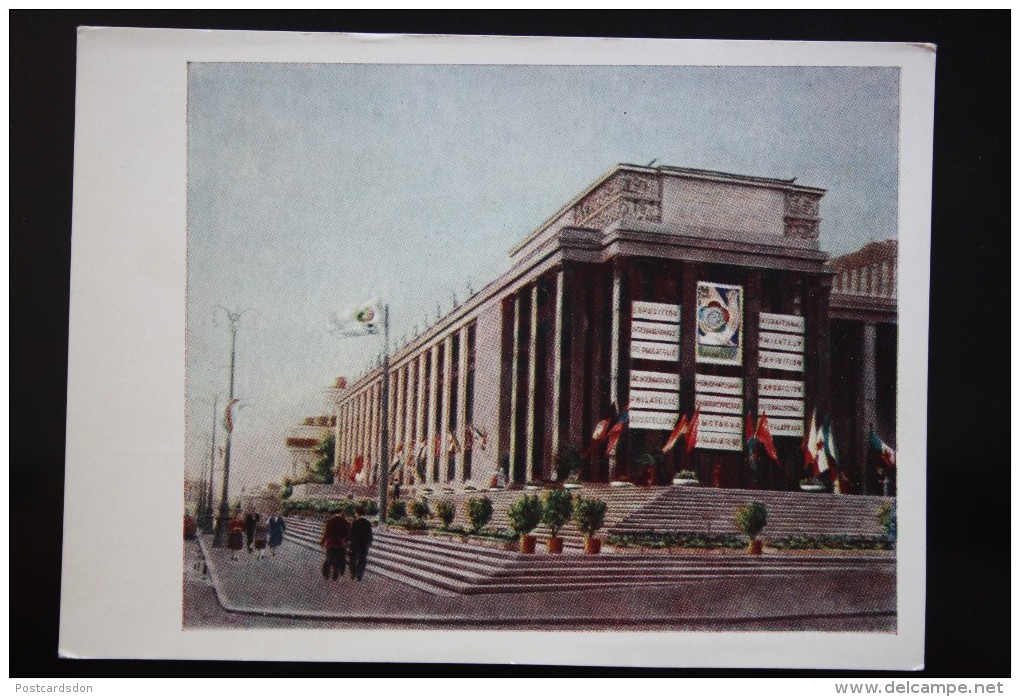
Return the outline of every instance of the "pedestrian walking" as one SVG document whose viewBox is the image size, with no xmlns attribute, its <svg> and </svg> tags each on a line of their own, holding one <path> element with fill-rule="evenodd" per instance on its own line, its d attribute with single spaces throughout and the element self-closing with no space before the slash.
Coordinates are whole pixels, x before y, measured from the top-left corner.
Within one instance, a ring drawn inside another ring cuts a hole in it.
<svg viewBox="0 0 1020 697">
<path fill-rule="evenodd" d="M 237 554 L 244 546 L 244 534 L 245 522 L 239 515 L 235 515 L 229 522 L 228 527 L 228 547 L 231 551 L 231 560 L 237 560 Z"/>
<path fill-rule="evenodd" d="M 356 509 L 357 518 L 351 523 L 350 532 L 350 544 L 349 542 L 351 578 L 361 582 L 367 562 L 367 554 L 373 538 L 372 525 L 364 516 L 366 511 L 362 505 Z"/>
<path fill-rule="evenodd" d="M 252 554 L 256 526 L 259 519 L 259 514 L 251 511 L 249 511 L 245 517 L 244 522 L 244 528 L 246 539 L 247 551 Z"/>
<path fill-rule="evenodd" d="M 268 524 L 265 519 L 259 519 L 256 522 L 254 533 L 254 546 L 257 559 L 264 559 L 267 544 L 268 536 Z"/>
<path fill-rule="evenodd" d="M 282 516 L 274 514 L 268 520 L 268 543 L 271 555 L 275 556 L 277 548 L 282 544 L 284 533 L 286 530 L 286 524 Z"/>
<path fill-rule="evenodd" d="M 325 523 L 319 544 L 325 548 L 326 557 L 322 567 L 323 578 L 331 578 L 335 581 L 345 573 L 346 547 L 351 527 L 342 511 L 330 517 Z"/>
</svg>

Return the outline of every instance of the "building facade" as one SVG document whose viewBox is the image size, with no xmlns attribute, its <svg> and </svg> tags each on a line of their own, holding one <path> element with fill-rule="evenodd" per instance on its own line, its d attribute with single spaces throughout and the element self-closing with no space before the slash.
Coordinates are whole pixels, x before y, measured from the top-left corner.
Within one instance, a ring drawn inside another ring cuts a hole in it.
<svg viewBox="0 0 1020 697">
<path fill-rule="evenodd" d="M 394 353 L 390 365 L 390 468 L 405 484 L 486 487 L 500 469 L 513 482 L 556 479 L 556 455 L 573 447 L 583 456 L 582 480 L 599 482 L 623 479 L 641 483 L 681 414 L 699 413 L 696 443 L 669 451 L 666 470 L 693 469 L 705 485 L 794 489 L 803 474 L 802 441 L 810 414 L 832 414 L 831 330 L 833 278 L 843 278 L 819 247 L 820 204 L 825 190 L 782 180 L 672 167 L 618 165 L 510 250 L 512 268 Z M 379 367 L 354 382 L 337 398 L 336 465 L 339 479 L 371 482 L 380 473 L 382 372 Z M 744 426 L 765 412 L 781 464 L 750 460 L 745 447 Z M 627 424 L 612 454 L 591 437 L 598 422 L 626 411 Z"/>
<path fill-rule="evenodd" d="M 895 472 L 879 463 L 868 445 L 871 431 L 895 449 L 896 445 L 897 280 L 897 241 L 888 240 L 868 243 L 858 251 L 833 259 L 829 265 L 835 272 L 831 305 L 832 418 L 838 441 L 844 447 L 845 473 L 854 491 L 877 494 L 895 488 L 883 486 L 883 477 L 894 478 Z"/>
</svg>

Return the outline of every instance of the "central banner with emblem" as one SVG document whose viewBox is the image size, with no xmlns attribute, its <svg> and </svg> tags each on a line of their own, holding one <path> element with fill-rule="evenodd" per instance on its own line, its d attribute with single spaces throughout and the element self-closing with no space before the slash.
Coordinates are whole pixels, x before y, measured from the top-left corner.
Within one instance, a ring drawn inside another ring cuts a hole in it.
<svg viewBox="0 0 1020 697">
<path fill-rule="evenodd" d="M 739 286 L 705 282 L 697 282 L 696 334 L 696 358 L 698 362 L 738 366 L 742 364 L 742 340 L 743 288 Z"/>
</svg>

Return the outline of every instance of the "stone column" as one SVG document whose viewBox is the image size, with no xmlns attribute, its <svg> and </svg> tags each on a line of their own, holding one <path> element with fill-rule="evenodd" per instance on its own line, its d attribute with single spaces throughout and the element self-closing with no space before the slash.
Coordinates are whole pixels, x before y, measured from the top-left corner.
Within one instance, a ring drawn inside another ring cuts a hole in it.
<svg viewBox="0 0 1020 697">
<path fill-rule="evenodd" d="M 584 420 L 586 341 L 589 335 L 589 325 L 584 306 L 589 293 L 593 290 L 590 284 L 586 288 L 583 284 L 587 276 L 585 271 L 572 265 L 564 269 L 563 284 L 569 286 L 569 302 L 565 303 L 566 331 L 570 338 L 569 371 L 569 384 L 567 395 L 569 413 L 568 426 L 568 443 L 583 451 L 588 445 L 590 434 L 585 431 Z M 600 418 L 597 414 L 591 418 Z"/>
<path fill-rule="evenodd" d="M 364 416 L 365 412 L 364 389 L 354 397 L 354 418 L 352 438 L 352 461 L 358 457 L 364 457 Z"/>
<path fill-rule="evenodd" d="M 452 334 L 444 338 L 444 356 L 443 383 L 442 387 L 443 393 L 443 401 L 440 419 L 441 425 L 440 432 L 441 450 L 439 478 L 441 482 L 447 483 L 451 480 L 448 473 L 449 457 L 449 439 L 451 414 L 454 407 L 451 403 L 452 399 Z"/>
<path fill-rule="evenodd" d="M 414 406 L 415 413 L 414 420 L 412 464 L 416 486 L 421 484 L 417 475 L 418 457 L 418 449 L 426 439 L 425 418 L 425 408 L 426 390 L 425 386 L 426 376 L 424 361 L 425 357 L 424 349 L 415 359 L 415 371 L 417 383 L 417 388 Z"/>
<path fill-rule="evenodd" d="M 620 317 L 622 306 L 622 294 L 623 270 L 619 265 L 614 265 L 613 271 L 611 297 L 610 356 L 610 401 L 615 404 L 618 410 L 622 411 L 625 405 L 620 404 L 619 374 L 620 360 Z M 617 452 L 609 456 L 609 480 L 613 481 L 618 473 L 619 458 Z"/>
<path fill-rule="evenodd" d="M 561 407 L 561 394 L 563 347 L 564 272 L 561 267 L 555 275 L 555 300 L 552 355 L 553 364 L 551 393 L 552 413 L 546 416 L 551 420 L 551 447 L 549 455 L 553 463 L 560 449 L 561 421 L 560 415 Z M 557 477 L 556 467 L 552 465 L 551 470 L 553 479 Z"/>
<path fill-rule="evenodd" d="M 462 446 L 460 451 L 455 455 L 455 481 L 462 484 L 465 480 L 465 459 L 467 440 L 467 409 L 468 397 L 467 393 L 468 377 L 468 328 L 466 325 L 460 330 L 459 337 L 458 386 L 457 391 L 459 400 L 457 405 L 455 433 Z"/>
<path fill-rule="evenodd" d="M 407 484 L 410 472 L 414 465 L 413 459 L 414 449 L 413 422 L 413 400 L 415 376 L 414 371 L 414 362 L 409 360 L 404 369 L 404 378 L 403 427 L 401 437 L 401 442 L 403 446 L 404 464 L 401 475 L 401 483 Z"/>
<path fill-rule="evenodd" d="M 338 416 L 337 429 L 338 434 L 337 441 L 337 450 L 340 463 L 345 467 L 349 467 L 350 461 L 349 453 L 350 449 L 351 431 L 351 399 L 346 399 L 341 406 L 340 415 Z"/>
<path fill-rule="evenodd" d="M 530 299 L 531 306 L 528 357 L 527 391 L 525 444 L 525 463 L 526 479 L 534 478 L 535 468 L 535 454 L 537 394 L 537 365 L 538 361 L 537 340 L 538 318 L 538 287 L 537 283 L 531 286 Z"/>
<path fill-rule="evenodd" d="M 432 481 L 436 467 L 435 441 L 436 435 L 437 397 L 439 393 L 438 376 L 438 362 L 439 346 L 437 342 L 431 347 L 429 383 L 429 398 L 427 424 L 427 452 L 426 481 Z"/>
<path fill-rule="evenodd" d="M 391 382 L 391 406 L 390 411 L 392 427 L 389 432 L 391 445 L 389 452 L 390 461 L 387 465 L 387 477 L 390 466 L 403 454 L 397 455 L 397 450 L 401 443 L 403 426 L 402 391 L 404 384 L 403 375 L 404 371 L 402 366 L 391 371 L 392 375 Z"/>
<path fill-rule="evenodd" d="M 375 483 L 375 470 L 377 466 L 376 456 L 377 452 L 376 442 L 378 430 L 378 418 L 379 410 L 376 402 L 377 398 L 375 386 L 374 382 L 369 384 L 367 396 L 368 410 L 368 414 L 366 434 L 366 467 L 368 468 L 367 483 Z"/>
<path fill-rule="evenodd" d="M 511 370 L 510 411 L 509 446 L 510 471 L 508 478 L 513 482 L 519 453 L 520 444 L 518 437 L 519 372 L 520 368 L 520 326 L 521 322 L 520 311 L 521 298 L 519 294 L 513 297 L 513 335 L 512 342 L 513 354 Z"/>
<path fill-rule="evenodd" d="M 744 378 L 743 394 L 745 414 L 750 413 L 755 424 L 759 413 L 758 406 L 759 372 L 759 347 L 761 300 L 763 289 L 763 273 L 759 270 L 751 270 L 747 277 L 744 298 L 743 338 L 744 366 Z M 744 459 L 747 466 L 747 474 L 756 489 L 761 482 L 758 472 L 752 471 L 750 464 L 751 459 L 745 444 L 744 450 Z M 692 332 L 697 330 L 692 326 Z"/>
<path fill-rule="evenodd" d="M 856 404 L 856 422 L 852 427 L 856 443 L 856 458 L 858 462 L 862 493 L 868 494 L 868 477 L 867 467 L 870 430 L 877 421 L 876 400 L 877 391 L 876 382 L 876 352 L 877 328 L 875 322 L 862 323 L 858 366 Z M 837 453 L 842 457 L 846 457 L 843 453 Z M 840 463 L 841 468 L 845 464 Z"/>
</svg>

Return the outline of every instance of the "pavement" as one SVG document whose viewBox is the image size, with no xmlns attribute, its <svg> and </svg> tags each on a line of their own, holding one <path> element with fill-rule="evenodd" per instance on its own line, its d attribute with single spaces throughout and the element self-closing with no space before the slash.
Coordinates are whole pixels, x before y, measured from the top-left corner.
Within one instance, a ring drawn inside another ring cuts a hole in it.
<svg viewBox="0 0 1020 697">
<path fill-rule="evenodd" d="M 184 625 L 186 629 L 221 627 L 360 627 L 552 629 L 616 630 L 621 629 L 736 631 L 832 631 L 895 632 L 895 567 L 863 571 L 821 572 L 777 578 L 756 578 L 752 573 L 741 577 L 683 581 L 673 585 L 596 590 L 477 595 L 450 597 L 436 596 L 373 573 L 372 552 L 363 581 L 322 579 L 322 554 L 286 540 L 275 555 L 259 559 L 242 551 L 238 560 L 231 560 L 229 550 L 211 548 L 211 537 L 185 544 Z"/>
</svg>

